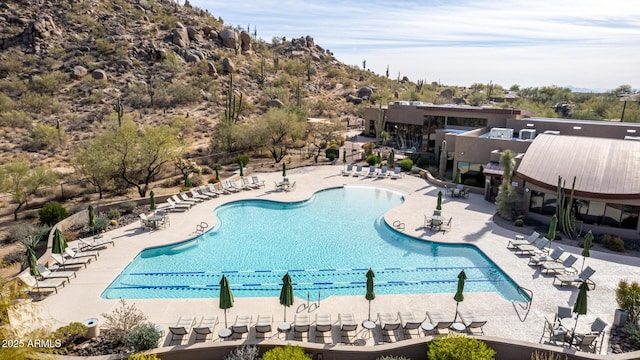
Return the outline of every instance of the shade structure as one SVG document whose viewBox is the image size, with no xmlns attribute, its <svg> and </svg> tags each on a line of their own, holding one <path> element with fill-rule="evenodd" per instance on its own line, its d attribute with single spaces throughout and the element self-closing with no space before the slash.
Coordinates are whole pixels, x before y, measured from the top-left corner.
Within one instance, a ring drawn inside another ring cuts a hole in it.
<svg viewBox="0 0 640 360">
<path fill-rule="evenodd" d="M 155 198 L 155 194 L 154 191 L 151 191 L 150 194 L 150 210 L 155 211 L 157 207 Z"/>
<path fill-rule="evenodd" d="M 371 308 L 371 300 L 375 299 L 374 284 L 374 279 L 375 275 L 371 268 L 370 267 L 368 271 L 366 274 L 367 281 L 366 282 L 366 292 L 365 297 L 367 301 L 368 299 L 369 304 L 368 319 L 370 322 Z"/>
<path fill-rule="evenodd" d="M 225 275 L 223 275 L 220 281 L 219 308 L 224 310 L 225 324 L 225 329 L 227 326 L 227 309 L 231 308 L 234 304 L 234 300 L 232 292 L 227 279 Z"/>
<path fill-rule="evenodd" d="M 442 210 L 442 197 L 443 195 L 441 191 L 439 191 L 437 195 L 437 201 L 436 210 Z"/>
<path fill-rule="evenodd" d="M 454 296 L 454 300 L 456 301 L 456 310 L 454 318 L 454 322 L 456 321 L 458 312 L 458 306 L 460 301 L 461 303 L 464 299 L 464 297 L 463 293 L 465 281 L 467 278 L 465 273 L 462 269 L 458 276 L 457 290 Z"/>
<path fill-rule="evenodd" d="M 590 256 L 590 249 L 592 246 L 592 244 L 594 237 L 591 230 L 585 235 L 585 238 L 583 246 L 583 250 L 581 254 L 583 256 L 583 260 L 581 270 L 581 272 L 584 267 L 585 259 Z"/>
<path fill-rule="evenodd" d="M 282 166 L 282 176 L 285 177 L 286 177 L 286 163 L 283 163 Z"/>
<path fill-rule="evenodd" d="M 579 315 L 585 315 L 587 312 L 587 299 L 588 285 L 586 281 L 581 283 L 579 287 L 579 291 L 573 308 L 573 312 L 576 313 L 576 322 L 573 331 L 572 337 L 575 336 L 575 330 L 577 326 Z M 573 344 L 573 337 L 572 342 Z"/>
<path fill-rule="evenodd" d="M 30 248 L 27 248 L 27 259 L 30 272 L 31 275 L 36 276 L 40 275 L 39 268 L 38 270 L 37 264 L 37 260 L 34 249 Z"/>
<path fill-rule="evenodd" d="M 88 210 L 88 226 L 92 228 L 95 227 L 95 213 L 94 209 L 92 205 L 89 205 Z"/>
<path fill-rule="evenodd" d="M 556 215 L 554 214 L 551 219 L 550 222 L 549 229 L 546 237 L 549 241 L 549 249 L 551 245 L 551 242 L 555 240 L 557 224 L 558 223 L 558 219 Z"/>
<path fill-rule="evenodd" d="M 280 295 L 280 304 L 284 306 L 284 320 L 286 323 L 286 308 L 292 305 L 294 300 L 292 281 L 290 276 L 287 272 L 282 279 L 283 283 Z"/>
<path fill-rule="evenodd" d="M 60 254 L 64 253 L 64 252 L 67 247 L 67 243 L 65 238 L 61 231 L 57 228 L 56 229 L 54 235 L 52 247 L 52 253 Z"/>
</svg>

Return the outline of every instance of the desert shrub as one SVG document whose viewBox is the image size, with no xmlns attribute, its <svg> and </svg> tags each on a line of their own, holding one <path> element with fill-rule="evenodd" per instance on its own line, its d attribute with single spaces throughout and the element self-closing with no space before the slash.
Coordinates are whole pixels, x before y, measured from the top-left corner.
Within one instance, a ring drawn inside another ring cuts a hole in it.
<svg viewBox="0 0 640 360">
<path fill-rule="evenodd" d="M 86 326 L 79 322 L 73 322 L 69 324 L 61 327 L 56 330 L 51 334 L 50 338 L 55 341 L 56 340 L 60 340 L 60 346 L 57 352 L 62 353 L 66 353 L 70 350 L 77 344 L 81 343 L 85 339 L 88 329 Z"/>
<path fill-rule="evenodd" d="M 553 351 L 541 352 L 535 351 L 531 356 L 531 360 L 566 360 L 568 356 L 564 355 L 562 358 L 560 354 L 552 352 Z"/>
<path fill-rule="evenodd" d="M 69 216 L 66 210 L 60 203 L 55 202 L 51 202 L 44 205 L 38 212 L 40 223 L 48 226 L 52 226 Z"/>
<path fill-rule="evenodd" d="M 130 330 L 125 336 L 125 345 L 133 347 L 137 351 L 143 351 L 155 348 L 158 344 L 158 342 L 161 336 L 159 331 L 156 328 L 154 324 L 150 323 L 143 323 Z"/>
<path fill-rule="evenodd" d="M 303 349 L 301 347 L 288 344 L 284 347 L 280 346 L 274 348 L 268 351 L 263 354 L 263 360 L 307 360 L 312 358 L 305 354 Z"/>
<path fill-rule="evenodd" d="M 249 156 L 245 155 L 239 155 L 236 160 L 244 166 L 248 165 L 250 160 Z"/>
<path fill-rule="evenodd" d="M 94 228 L 96 232 L 102 232 L 106 230 L 110 223 L 110 219 L 105 216 L 97 216 L 95 219 L 95 224 Z"/>
<path fill-rule="evenodd" d="M 129 201 L 122 204 L 121 205 L 121 209 L 124 214 L 129 214 L 133 213 L 133 212 L 137 206 L 137 203 L 134 201 Z"/>
<path fill-rule="evenodd" d="M 3 93 L 0 93 L 0 113 L 10 111 L 14 109 L 15 105 L 13 100 L 7 95 Z"/>
<path fill-rule="evenodd" d="M 362 144 L 362 148 L 365 150 L 365 154 L 368 156 L 372 154 L 375 146 L 374 142 L 371 142 L 371 141 L 363 145 Z"/>
<path fill-rule="evenodd" d="M 640 318 L 640 284 L 634 281 L 630 283 L 626 280 L 621 280 L 616 290 L 616 299 L 619 307 L 627 311 L 629 318 L 629 322 L 636 323 Z"/>
<path fill-rule="evenodd" d="M 0 268 L 3 266 L 5 266 L 17 263 L 21 263 L 26 259 L 24 251 L 20 250 L 16 250 L 8 253 L 5 255 L 3 257 L 0 264 Z"/>
<path fill-rule="evenodd" d="M 37 93 L 32 91 L 28 91 L 22 95 L 21 100 L 21 108 L 26 111 L 33 113 L 39 113 L 50 114 L 56 111 L 60 106 L 59 102 L 55 99 L 52 99 L 51 96 Z"/>
<path fill-rule="evenodd" d="M 170 97 L 171 101 L 169 105 L 173 106 L 198 102 L 201 98 L 199 88 L 185 84 L 172 84 L 167 87 L 167 93 Z"/>
<path fill-rule="evenodd" d="M 33 237 L 35 236 L 41 238 L 50 232 L 51 226 L 44 225 L 36 226 L 29 224 L 17 224 L 8 228 L 8 231 L 5 240 L 10 243 L 18 242 L 28 237 Z"/>
<path fill-rule="evenodd" d="M 399 164 L 400 168 L 404 171 L 407 172 L 411 171 L 411 170 L 413 166 L 413 161 L 410 159 L 404 159 L 399 162 Z"/>
<path fill-rule="evenodd" d="M 379 357 L 375 360 L 409 360 L 411 359 L 401 356 L 382 356 L 380 357 Z"/>
<path fill-rule="evenodd" d="M 632 345 L 636 346 L 640 346 L 640 326 L 639 326 L 634 323 L 629 322 L 624 326 L 623 331 L 627 336 L 626 341 L 627 341 Z"/>
<path fill-rule="evenodd" d="M 132 354 L 128 357 L 128 360 L 160 360 L 157 356 L 156 354 L 155 354 L 136 353 Z"/>
<path fill-rule="evenodd" d="M 33 90 L 43 94 L 48 94 L 52 95 L 56 93 L 64 83 L 68 81 L 69 75 L 63 72 L 57 70 L 50 73 L 41 76 L 35 77 L 31 83 L 31 87 Z"/>
<path fill-rule="evenodd" d="M 624 241 L 618 236 L 614 236 L 606 234 L 602 237 L 602 243 L 604 247 L 610 250 L 618 252 L 625 252 Z"/>
<path fill-rule="evenodd" d="M 514 222 L 514 225 L 518 227 L 523 227 L 524 225 L 524 220 L 520 219 L 516 219 Z"/>
<path fill-rule="evenodd" d="M 57 129 L 53 126 L 42 124 L 37 124 L 33 130 L 32 138 L 31 139 L 30 148 L 37 150 L 48 149 L 53 149 L 66 143 L 67 139 L 66 134 L 62 128 Z"/>
<path fill-rule="evenodd" d="M 422 170 L 418 167 L 416 166 L 412 166 L 410 172 L 412 174 L 420 174 Z"/>
<path fill-rule="evenodd" d="M 33 127 L 33 122 L 32 118 L 23 111 L 10 110 L 10 111 L 0 112 L 0 127 L 22 128 L 24 129 L 31 130 Z"/>
<path fill-rule="evenodd" d="M 121 217 L 121 213 L 120 209 L 112 208 L 107 213 L 107 217 L 111 220 L 117 219 L 117 218 Z"/>
<path fill-rule="evenodd" d="M 17 75 L 13 75 L 13 74 L 5 78 L 0 79 L 0 88 L 2 88 L 4 93 L 10 96 L 17 96 L 23 94 L 27 89 L 27 84 L 26 80 L 20 79 Z"/>
<path fill-rule="evenodd" d="M 174 117 L 170 120 L 169 125 L 173 128 L 177 129 L 181 135 L 188 135 L 192 133 L 195 127 L 195 120 L 192 118 L 183 117 L 177 116 L 179 117 Z"/>
<path fill-rule="evenodd" d="M 376 164 L 377 160 L 377 156 L 372 154 L 367 156 L 365 161 L 371 166 Z"/>
<path fill-rule="evenodd" d="M 425 169 L 429 167 L 430 163 L 430 159 L 428 157 L 420 156 L 416 161 L 416 165 L 421 168 Z"/>
<path fill-rule="evenodd" d="M 128 333 L 133 329 L 141 325 L 147 318 L 141 311 L 136 308 L 134 304 L 128 306 L 124 299 L 120 299 L 120 306 L 116 308 L 111 314 L 104 313 L 100 315 L 105 318 L 105 324 L 109 331 L 105 333 L 105 337 L 110 341 L 120 343 L 124 341 Z"/>
<path fill-rule="evenodd" d="M 235 348 L 224 360 L 257 360 L 259 357 L 259 350 L 256 346 L 248 345 L 244 345 Z"/>
<path fill-rule="evenodd" d="M 435 339 L 427 344 L 428 348 L 428 358 L 431 360 L 447 360 L 454 359 L 477 360 L 483 360 L 494 359 L 495 351 L 487 346 L 484 342 L 475 338 L 463 336 L 455 334 L 451 334 L 447 336 Z"/>
</svg>

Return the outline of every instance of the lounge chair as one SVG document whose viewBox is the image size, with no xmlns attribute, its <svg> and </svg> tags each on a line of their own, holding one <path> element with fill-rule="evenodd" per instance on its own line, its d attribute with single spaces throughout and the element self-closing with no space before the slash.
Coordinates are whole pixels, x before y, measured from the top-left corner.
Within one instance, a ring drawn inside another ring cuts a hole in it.
<svg viewBox="0 0 640 360">
<path fill-rule="evenodd" d="M 196 204 L 205 200 L 201 198 L 197 198 L 189 197 L 186 192 L 180 192 L 179 195 L 179 199 L 180 199 L 184 202 L 190 203 L 195 205 Z"/>
<path fill-rule="evenodd" d="M 92 250 L 100 247 L 105 246 L 108 244 L 115 246 L 114 240 L 105 236 L 101 236 L 103 237 L 88 239 L 78 239 L 79 244 L 79 248 L 82 252 L 86 249 Z"/>
<path fill-rule="evenodd" d="M 458 313 L 458 317 L 465 326 L 465 331 L 470 334 L 474 335 L 478 335 L 478 333 L 474 333 L 475 328 L 480 330 L 480 335 L 484 335 L 483 327 L 488 321 L 477 317 L 472 313 L 467 311 L 459 310 Z"/>
<path fill-rule="evenodd" d="M 51 258 L 60 266 L 64 269 L 68 266 L 74 266 L 83 265 L 85 268 L 89 262 L 90 264 L 91 258 L 89 257 L 84 257 L 68 259 L 65 259 L 62 255 L 58 254 L 51 254 Z"/>
<path fill-rule="evenodd" d="M 373 165 L 369 167 L 369 170 L 365 177 L 368 178 L 373 178 L 376 174 L 376 169 Z"/>
<path fill-rule="evenodd" d="M 352 173 L 353 169 L 353 165 L 352 164 L 348 164 L 345 170 L 341 170 L 342 176 L 350 176 Z"/>
<path fill-rule="evenodd" d="M 517 246 L 531 244 L 531 245 L 535 244 L 540 237 L 540 234 L 534 231 L 527 239 L 523 239 L 522 235 L 516 235 L 516 240 L 510 240 L 507 245 L 507 248 L 510 248 L 515 249 Z"/>
<path fill-rule="evenodd" d="M 294 337 L 298 337 L 302 338 L 302 335 L 309 332 L 310 325 L 309 316 L 308 314 L 295 314 L 294 320 L 294 324 L 293 328 L 294 332 Z"/>
<path fill-rule="evenodd" d="M 195 205 L 196 202 L 194 201 L 186 201 L 179 198 L 177 194 L 174 194 L 169 200 L 173 200 L 176 206 L 184 207 L 188 206 L 188 208 L 189 208 L 194 205 Z"/>
<path fill-rule="evenodd" d="M 169 205 L 168 210 L 171 211 L 184 211 L 189 210 L 192 204 L 184 203 L 181 202 L 179 203 L 174 202 L 173 199 L 169 198 L 168 200 L 167 198 L 167 204 Z"/>
<path fill-rule="evenodd" d="M 294 180 L 294 182 L 290 184 L 291 185 L 285 187 L 284 190 L 288 192 L 290 191 L 294 191 L 296 188 L 296 183 Z"/>
<path fill-rule="evenodd" d="M 332 328 L 331 316 L 327 313 L 319 313 L 317 314 L 316 315 L 316 325 L 315 323 L 316 339 L 318 336 L 318 334 L 321 334 L 324 341 L 324 336 L 326 332 L 331 332 Z"/>
<path fill-rule="evenodd" d="M 241 185 L 240 185 L 233 179 L 229 179 L 228 182 L 231 187 L 234 188 L 241 190 L 250 190 L 251 188 L 247 186 Z"/>
<path fill-rule="evenodd" d="M 232 330 L 234 334 L 239 334 L 241 338 L 243 336 L 242 335 L 249 332 L 249 327 L 252 320 L 252 316 L 242 315 L 238 315 L 234 323 L 231 327 L 231 331 Z"/>
<path fill-rule="evenodd" d="M 595 334 L 574 334 L 572 341 L 571 346 L 580 351 L 586 352 L 597 353 L 597 342 L 599 336 Z"/>
<path fill-rule="evenodd" d="M 418 337 L 420 332 L 420 327 L 425 318 L 419 319 L 414 313 L 410 312 L 400 312 L 398 314 L 403 331 L 407 335 L 411 335 L 411 330 L 416 330 Z"/>
<path fill-rule="evenodd" d="M 439 334 L 441 330 L 447 330 L 447 333 L 453 322 L 453 320 L 451 320 L 440 313 L 436 312 L 427 312 L 427 317 L 429 318 L 430 322 L 430 323 L 434 325 L 434 328 Z"/>
<path fill-rule="evenodd" d="M 260 335 L 264 337 L 269 333 L 272 331 L 273 316 L 271 315 L 258 315 L 257 320 L 255 325 L 256 335 Z"/>
<path fill-rule="evenodd" d="M 64 287 L 66 280 L 62 279 L 49 279 L 38 281 L 35 277 L 31 275 L 27 272 L 24 272 L 17 277 L 24 283 L 24 284 L 30 288 L 29 290 L 36 289 L 39 293 L 41 289 L 43 290 L 54 290 L 57 294 L 58 287 Z"/>
<path fill-rule="evenodd" d="M 355 177 L 359 177 L 361 176 L 363 171 L 363 167 L 360 165 L 359 164 L 354 172 L 353 170 L 352 176 Z"/>
<path fill-rule="evenodd" d="M 393 332 L 399 329 L 401 325 L 397 317 L 390 313 L 384 312 L 386 313 L 378 313 L 378 318 L 381 329 L 383 333 L 383 339 L 385 335 L 388 340 L 387 342 L 391 342 L 391 340 L 389 332 Z"/>
<path fill-rule="evenodd" d="M 172 345 L 176 339 L 180 339 L 179 344 L 182 344 L 184 338 L 188 336 L 196 322 L 196 317 L 183 317 L 181 316 L 178 320 L 175 326 L 169 327 L 169 331 L 171 335 L 170 344 L 168 345 Z"/>
<path fill-rule="evenodd" d="M 198 192 L 196 188 L 191 188 L 190 191 L 192 198 L 197 199 L 208 200 L 212 198 L 208 195 L 205 195 L 199 192 Z"/>
<path fill-rule="evenodd" d="M 397 179 L 401 177 L 402 177 L 402 172 L 400 167 L 395 167 L 394 170 L 394 172 L 390 174 L 390 178 L 393 179 Z"/>
<path fill-rule="evenodd" d="M 604 338 L 605 332 L 606 331 L 604 331 L 608 324 L 598 317 L 592 324 L 591 327 L 591 335 L 596 335 L 601 338 L 600 339 L 600 347 L 597 351 L 597 353 L 600 353 Z M 594 343 L 594 351 L 596 347 Z"/>
<path fill-rule="evenodd" d="M 37 263 L 37 267 L 40 273 L 41 280 L 59 278 L 66 279 L 69 283 L 71 277 L 76 277 L 75 271 L 53 271 L 48 268 L 41 263 Z"/>
<path fill-rule="evenodd" d="M 256 176 L 252 176 L 252 183 L 258 187 L 256 188 L 265 187 L 265 182 L 262 180 L 258 180 L 260 179 Z"/>
<path fill-rule="evenodd" d="M 518 254 L 531 256 L 535 255 L 539 255 L 547 252 L 549 250 L 544 248 L 549 244 L 549 239 L 543 238 L 537 241 L 535 245 L 520 245 L 516 247 L 515 253 Z"/>
<path fill-rule="evenodd" d="M 240 189 L 235 187 L 232 187 L 228 181 L 223 181 L 225 182 L 221 182 L 222 190 L 228 193 L 235 193 L 240 191 Z"/>
<path fill-rule="evenodd" d="M 346 344 L 353 344 L 349 337 L 349 333 L 353 331 L 354 333 L 357 329 L 357 324 L 355 320 L 355 316 L 350 313 L 341 313 L 338 315 L 338 319 L 340 327 L 341 337 L 341 341 Z"/>
<path fill-rule="evenodd" d="M 68 247 L 66 247 L 63 255 L 70 259 L 88 257 L 93 257 L 96 261 L 98 257 L 99 256 L 99 252 L 95 250 L 84 251 L 84 252 L 79 251 L 75 251 Z"/>
<path fill-rule="evenodd" d="M 541 266 L 546 262 L 558 262 L 560 258 L 564 252 L 563 248 L 558 247 L 552 251 L 549 255 L 543 254 L 539 254 L 529 257 L 529 265 L 537 266 Z"/>
<path fill-rule="evenodd" d="M 261 186 L 252 183 L 249 178 L 243 177 L 242 176 L 242 181 L 243 187 L 245 187 L 249 189 L 256 189 L 260 187 Z"/>
<path fill-rule="evenodd" d="M 596 286 L 592 280 L 590 280 L 591 276 L 595 273 L 594 269 L 588 266 L 578 275 L 569 273 L 559 274 L 555 276 L 555 277 L 553 282 L 554 286 L 557 279 L 560 283 L 560 287 L 566 284 L 573 285 L 571 284 L 586 282 L 588 286 L 592 286 L 594 290 Z"/>
<path fill-rule="evenodd" d="M 208 317 L 203 317 L 199 325 L 193 328 L 193 330 L 196 335 L 195 340 L 207 340 L 208 337 L 213 334 L 214 329 L 218 323 L 218 316 L 210 316 Z"/>
<path fill-rule="evenodd" d="M 217 192 L 211 191 L 208 187 L 203 185 L 198 188 L 199 193 L 205 196 L 206 196 L 210 199 L 216 198 L 220 195 Z"/>
<path fill-rule="evenodd" d="M 218 196 L 223 195 L 226 193 L 222 190 L 217 188 L 214 183 L 210 183 L 207 185 L 207 189 L 211 192 L 217 194 Z"/>
<path fill-rule="evenodd" d="M 388 167 L 386 166 L 382 166 L 381 169 L 382 170 L 378 173 L 377 178 L 386 178 L 388 174 Z"/>
<path fill-rule="evenodd" d="M 579 259 L 573 255 L 569 255 L 562 263 L 554 262 L 546 262 L 542 264 L 541 272 L 543 271 L 547 273 L 551 271 L 555 273 L 564 273 L 562 272 L 571 273 L 577 273 L 578 271 L 572 265 Z"/>
<path fill-rule="evenodd" d="M 554 322 L 554 324 L 559 325 L 562 319 L 569 318 L 573 316 L 572 308 L 570 307 L 562 306 L 558 306 L 557 311 L 555 315 Z"/>
</svg>

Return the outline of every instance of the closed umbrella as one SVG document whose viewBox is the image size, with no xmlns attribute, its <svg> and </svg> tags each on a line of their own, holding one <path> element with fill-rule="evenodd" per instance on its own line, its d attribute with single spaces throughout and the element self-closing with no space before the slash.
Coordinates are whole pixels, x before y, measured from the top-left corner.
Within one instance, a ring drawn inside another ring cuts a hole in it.
<svg viewBox="0 0 640 360">
<path fill-rule="evenodd" d="M 239 161 L 240 170 L 239 174 L 242 178 L 244 176 L 243 169 L 244 166 L 243 165 L 242 161 Z"/>
<path fill-rule="evenodd" d="M 219 167 L 217 164 L 215 167 L 215 180 L 218 181 L 220 180 L 219 173 Z"/>
<path fill-rule="evenodd" d="M 343 162 L 345 165 L 345 170 L 346 172 L 346 168 L 347 158 L 346 149 L 343 149 Z"/>
<path fill-rule="evenodd" d="M 94 209 L 92 205 L 89 205 L 88 210 L 88 226 L 92 228 L 95 227 L 95 214 Z"/>
<path fill-rule="evenodd" d="M 31 248 L 27 248 L 27 259 L 31 275 L 36 276 L 41 275 L 37 266 L 37 260 L 34 249 Z"/>
<path fill-rule="evenodd" d="M 64 252 L 67 247 L 67 243 L 65 238 L 61 231 L 57 228 L 56 229 L 54 235 L 52 247 L 52 252 L 58 254 L 60 254 L 65 253 Z"/>
<path fill-rule="evenodd" d="M 462 269 L 458 276 L 457 290 L 454 296 L 454 300 L 456 301 L 456 310 L 454 319 L 454 323 L 456 321 L 458 312 L 458 306 L 460 301 L 461 303 L 464 299 L 464 297 L 463 293 L 465 281 L 467 278 L 465 273 Z"/>
<path fill-rule="evenodd" d="M 151 211 L 155 211 L 157 207 L 155 198 L 155 194 L 154 191 L 151 191 L 150 194 L 150 209 Z"/>
<path fill-rule="evenodd" d="M 374 284 L 374 279 L 375 275 L 371 268 L 370 268 L 366 274 L 367 281 L 366 282 L 366 292 L 365 297 L 367 301 L 368 299 L 369 305 L 368 319 L 370 322 L 371 304 L 371 300 L 375 299 Z"/>
<path fill-rule="evenodd" d="M 439 191 L 437 195 L 437 203 L 436 210 L 441 210 L 442 204 L 442 197 L 443 195 L 441 191 Z"/>
<path fill-rule="evenodd" d="M 584 267 L 585 258 L 590 257 L 590 249 L 592 246 L 593 239 L 594 237 L 591 231 L 591 229 L 585 236 L 585 240 L 583 246 L 583 250 L 581 254 L 583 256 L 583 260 L 581 270 L 581 272 Z"/>
<path fill-rule="evenodd" d="M 286 177 L 286 163 L 283 163 L 282 166 L 282 176 L 285 177 Z"/>
<path fill-rule="evenodd" d="M 549 229 L 546 237 L 549 241 L 549 248 L 550 250 L 551 242 L 555 240 L 557 224 L 558 220 L 557 216 L 554 214 L 551 219 L 550 222 Z"/>
<path fill-rule="evenodd" d="M 577 326 L 577 322 L 580 315 L 585 315 L 587 312 L 587 299 L 588 285 L 586 281 L 580 284 L 579 288 L 579 292 L 577 296 L 576 301 L 573 308 L 573 312 L 577 314 L 572 336 L 572 344 L 573 342 L 573 338 L 575 335 L 575 330 Z"/>
<path fill-rule="evenodd" d="M 225 325 L 225 329 L 227 326 L 227 309 L 231 308 L 234 304 L 234 300 L 232 292 L 229 285 L 228 280 L 224 274 L 220 282 L 219 308 L 224 309 Z"/>
<path fill-rule="evenodd" d="M 457 168 L 454 181 L 456 184 L 460 184 L 461 182 L 461 169 L 459 168 Z"/>
<path fill-rule="evenodd" d="M 284 320 L 286 323 L 286 308 L 292 305 L 294 300 L 292 283 L 290 275 L 287 272 L 282 279 L 283 283 L 280 295 L 280 304 L 284 306 Z"/>
</svg>

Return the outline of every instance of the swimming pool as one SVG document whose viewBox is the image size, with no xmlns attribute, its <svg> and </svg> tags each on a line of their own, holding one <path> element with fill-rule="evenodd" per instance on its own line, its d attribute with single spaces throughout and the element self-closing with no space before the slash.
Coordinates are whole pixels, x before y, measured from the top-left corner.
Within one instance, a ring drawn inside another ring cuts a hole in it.
<svg viewBox="0 0 640 360">
<path fill-rule="evenodd" d="M 315 299 L 319 291 L 320 298 L 336 295 L 364 295 L 366 285 L 365 272 L 371 267 L 376 274 L 375 284 L 376 294 L 452 293 L 456 291 L 457 275 L 463 268 L 467 276 L 465 292 L 496 292 L 509 301 L 521 301 L 516 284 L 481 252 L 471 245 L 445 245 L 417 239 L 399 233 L 385 224 L 383 217 L 384 212 L 404 202 L 401 193 L 375 187 L 347 186 L 320 191 L 304 202 L 284 203 L 261 200 L 242 200 L 219 206 L 214 212 L 217 218 L 216 227 L 192 240 L 173 245 L 147 249 L 138 254 L 102 294 L 102 298 L 197 298 L 218 297 L 221 274 L 227 275 L 235 297 L 273 297 L 279 295 L 282 276 L 288 271 L 291 275 L 296 296 L 306 298 L 309 292 Z"/>
</svg>

